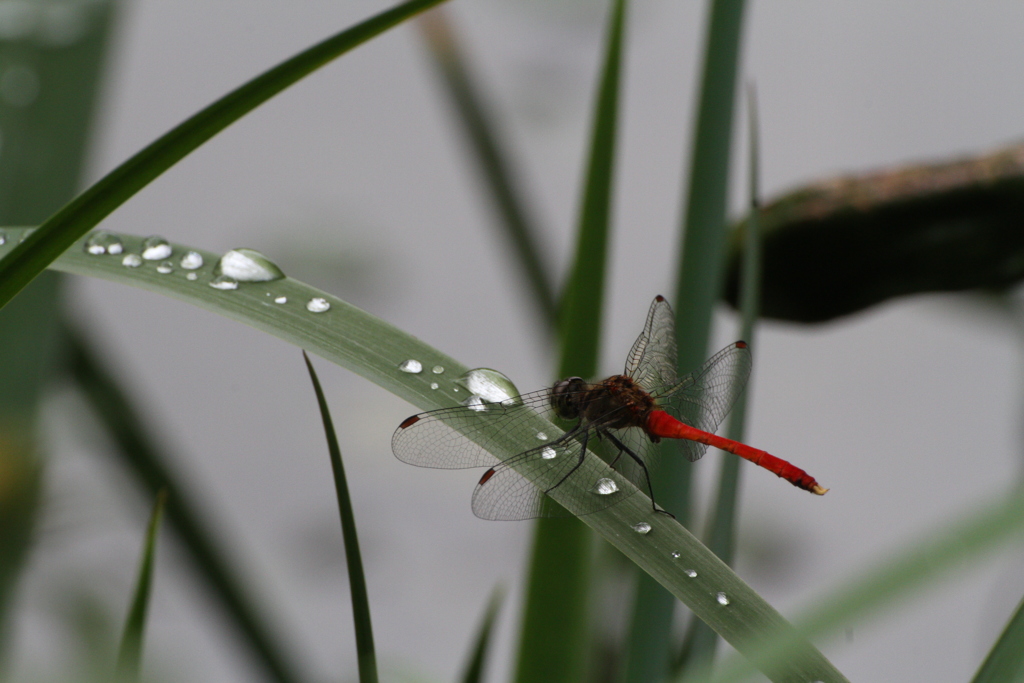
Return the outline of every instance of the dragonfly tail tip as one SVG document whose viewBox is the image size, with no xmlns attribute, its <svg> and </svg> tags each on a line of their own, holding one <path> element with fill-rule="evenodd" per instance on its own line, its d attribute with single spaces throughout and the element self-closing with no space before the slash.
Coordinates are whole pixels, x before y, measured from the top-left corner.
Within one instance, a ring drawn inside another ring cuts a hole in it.
<svg viewBox="0 0 1024 683">
<path fill-rule="evenodd" d="M 830 489 L 824 488 L 819 485 L 815 484 L 811 490 L 811 492 L 817 495 L 821 496 L 826 494 Z"/>
</svg>

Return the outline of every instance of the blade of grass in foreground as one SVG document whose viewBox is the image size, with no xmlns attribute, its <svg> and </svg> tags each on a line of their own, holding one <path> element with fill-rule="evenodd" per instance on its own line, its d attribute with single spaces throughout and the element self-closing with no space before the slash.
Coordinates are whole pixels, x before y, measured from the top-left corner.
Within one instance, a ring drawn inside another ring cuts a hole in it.
<svg viewBox="0 0 1024 683">
<path fill-rule="evenodd" d="M 710 5 L 697 117 L 694 133 L 678 280 L 675 298 L 679 367 L 682 373 L 698 367 L 706 357 L 713 308 L 722 278 L 728 177 L 736 80 L 744 5 L 743 0 L 714 0 Z M 666 677 L 671 654 L 670 636 L 675 603 L 672 597 L 647 577 L 641 576 L 638 584 L 629 639 L 629 669 L 625 680 L 629 683 L 645 683 Z M 692 464 L 674 452 L 672 443 L 662 446 L 667 449 L 653 483 L 662 504 L 685 524 L 689 523 Z"/>
<path fill-rule="evenodd" d="M 611 7 L 604 60 L 595 107 L 585 184 L 580 211 L 575 259 L 561 306 L 559 376 L 593 377 L 597 370 L 611 206 L 625 12 L 625 0 L 615 0 Z M 588 614 L 592 535 L 583 523 L 565 519 L 538 519 L 535 526 L 515 680 L 521 683 L 583 680 L 587 667 Z"/>
<path fill-rule="evenodd" d="M 474 83 L 450 22 L 443 8 L 438 8 L 423 15 L 418 23 L 426 40 L 426 44 L 442 76 L 452 103 L 461 120 L 465 133 L 474 152 L 488 189 L 492 196 L 507 239 L 528 284 L 536 307 L 549 330 L 554 331 L 557 323 L 554 289 L 543 263 L 537 243 L 538 230 L 527 210 L 528 205 L 515 181 L 508 156 L 500 144 L 492 116 L 488 114 L 482 94 Z"/>
<path fill-rule="evenodd" d="M 133 473 L 154 497 L 165 489 L 170 499 L 167 509 L 169 522 L 189 554 L 197 572 L 209 585 L 213 594 L 222 602 L 228 617 L 234 622 L 253 655 L 274 678 L 282 683 L 302 681 L 284 654 L 284 649 L 262 616 L 266 612 L 254 602 L 238 571 L 222 551 L 223 544 L 216 540 L 205 522 L 209 515 L 200 511 L 194 497 L 170 465 L 171 461 L 148 436 L 151 432 L 137 414 L 130 400 L 81 335 L 73 327 L 68 327 L 65 334 L 71 376 L 86 399 L 91 405 L 116 446 L 114 452 L 124 466 Z"/>
<path fill-rule="evenodd" d="M 136 586 L 124 628 L 116 665 L 116 673 L 119 680 L 126 681 L 138 680 L 141 660 L 143 638 L 147 609 L 151 590 L 156 542 L 167 496 L 166 488 L 158 493 L 148 525 Z"/>
<path fill-rule="evenodd" d="M 158 176 L 229 125 L 278 93 L 332 60 L 392 27 L 443 0 L 410 0 L 329 38 L 274 67 L 213 103 L 155 141 L 116 168 L 52 216 L 0 262 L 0 307 L 4 306 L 23 288 L 76 240 Z"/>
<path fill-rule="evenodd" d="M 472 651 L 464 672 L 460 679 L 461 683 L 480 683 L 483 678 L 483 674 L 486 664 L 487 653 L 490 645 L 493 628 L 505 591 L 498 585 L 492 593 Z"/>
<path fill-rule="evenodd" d="M 368 598 L 353 510 L 340 450 L 327 403 L 314 368 L 304 350 L 303 355 L 316 395 L 325 431 L 338 501 L 350 587 L 360 683 L 375 683 L 378 679 Z"/>
<path fill-rule="evenodd" d="M 469 368 L 404 332 L 339 299 L 287 277 L 269 282 L 242 282 L 235 291 L 210 288 L 217 255 L 171 243 L 173 259 L 192 250 L 205 261 L 201 267 L 192 270 L 160 268 L 160 263 L 136 259 L 144 238 L 118 234 L 124 254 L 91 255 L 80 248 L 69 250 L 54 265 L 66 272 L 94 276 L 170 296 L 257 328 L 349 369 L 424 410 L 454 406 L 467 397 L 457 381 Z M 741 652 L 747 652 L 770 634 L 791 629 L 784 618 L 675 520 L 652 512 L 650 499 L 598 457 L 588 453 L 581 466 L 585 472 L 580 479 L 573 478 L 551 492 L 556 502 L 594 494 L 588 483 L 603 477 L 613 478 L 622 497 L 616 504 L 580 519 L 660 583 Z M 520 452 L 524 443 L 533 443 L 539 430 L 556 437 L 562 431 L 539 416 L 498 432 L 483 425 L 472 432 L 500 462 Z M 796 654 L 769 674 L 773 681 L 818 680 L 828 683 L 847 680 L 805 639 Z M 412 358 L 426 367 L 442 366 L 443 373 L 407 373 L 398 368 Z M 632 526 L 642 521 L 652 525 L 648 534 L 639 534 Z M 551 485 L 535 472 L 532 481 L 545 488 Z M 169 518 L 174 507 L 174 490 L 170 490 Z M 17 240 L 22 230 L 6 229 Z"/>
<path fill-rule="evenodd" d="M 1018 606 L 1003 632 L 992 648 L 979 670 L 973 679 L 971 683 L 1013 683 L 1024 680 L 1024 600 Z"/>
<path fill-rule="evenodd" d="M 748 90 L 748 103 L 750 134 L 749 180 L 750 184 L 750 212 L 746 227 L 741 304 L 742 320 L 740 337 L 755 349 L 755 324 L 758 316 L 761 266 L 760 239 L 758 213 L 760 207 L 759 194 L 759 160 L 757 114 L 754 90 L 752 86 Z M 738 489 L 742 462 L 740 458 L 727 456 L 721 459 L 716 499 L 711 514 L 706 543 L 709 549 L 728 564 L 732 564 L 735 546 L 735 529 L 737 521 Z M 712 665 L 719 637 L 705 623 L 694 620 L 691 624 L 693 641 L 689 659 L 686 663 L 686 672 L 697 672 Z M 727 437 L 743 443 L 748 400 L 751 392 L 750 382 L 738 398 L 730 416 Z"/>
</svg>

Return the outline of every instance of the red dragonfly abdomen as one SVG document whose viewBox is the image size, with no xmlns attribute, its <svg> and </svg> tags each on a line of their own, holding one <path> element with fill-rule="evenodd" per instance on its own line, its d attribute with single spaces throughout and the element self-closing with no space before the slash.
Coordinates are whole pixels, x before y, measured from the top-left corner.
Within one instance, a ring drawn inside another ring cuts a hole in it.
<svg viewBox="0 0 1024 683">
<path fill-rule="evenodd" d="M 815 479 L 803 470 L 762 450 L 686 425 L 662 410 L 650 410 L 644 429 L 654 437 L 692 440 L 712 446 L 736 455 L 764 468 L 800 488 L 822 496 L 829 490 L 820 486 Z"/>
</svg>

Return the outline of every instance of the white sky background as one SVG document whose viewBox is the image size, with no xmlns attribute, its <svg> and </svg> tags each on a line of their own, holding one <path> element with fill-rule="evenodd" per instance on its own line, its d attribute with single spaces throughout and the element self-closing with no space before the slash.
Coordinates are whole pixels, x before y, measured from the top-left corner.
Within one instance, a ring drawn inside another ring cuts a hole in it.
<svg viewBox="0 0 1024 683">
<path fill-rule="evenodd" d="M 219 250 L 246 245 L 270 255 L 290 274 L 349 300 L 470 365 L 500 368 L 526 392 L 551 381 L 553 366 L 446 101 L 414 27 L 404 26 L 345 56 L 232 126 L 123 206 L 103 227 Z M 962 296 L 905 299 L 823 327 L 766 324 L 758 331 L 749 442 L 801 465 L 833 490 L 824 499 L 806 495 L 764 472 L 744 467 L 738 573 L 786 615 L 1007 489 L 1020 473 L 1021 374 L 1013 325 Z M 245 561 L 302 663 L 319 680 L 353 679 L 355 658 L 335 501 L 318 413 L 297 348 L 172 300 L 98 281 L 74 280 L 73 308 L 106 350 L 165 444 L 207 497 L 234 555 Z M 1022 136 L 1024 6 L 1014 3 L 750 3 L 741 80 L 757 81 L 765 197 L 831 174 L 988 151 Z M 317 365 L 333 411 L 355 500 L 381 666 L 419 680 L 450 680 L 459 670 L 489 592 L 499 580 L 513 588 L 501 623 L 493 680 L 505 680 L 513 645 L 530 524 L 480 522 L 468 501 L 478 472 L 421 471 L 390 455 L 390 432 L 414 409 L 362 379 L 320 361 Z M 90 175 L 94 179 L 223 93 L 321 38 L 390 5 L 382 2 L 135 1 L 123 16 Z M 595 2 L 458 0 L 448 5 L 541 221 L 549 265 L 561 276 L 569 254 L 606 6 Z M 703 19 L 703 3 L 638 0 L 630 12 L 603 370 L 617 372 L 655 293 L 670 294 Z M 16 653 L 23 671 L 58 667 L 69 636 L 53 627 L 64 591 L 85 591 L 106 602 L 119 629 L 150 501 L 135 496 L 72 397 L 54 400 L 48 516 L 24 591 Z M 1024 591 L 1019 548 L 964 571 L 823 644 L 826 653 L 851 680 L 968 681 Z M 147 661 L 164 673 L 205 680 L 247 681 L 252 675 L 216 609 L 210 608 L 171 544 L 162 545 L 147 641 Z M 710 491 L 721 453 L 710 453 L 697 466 L 703 492 Z M 722 313 L 714 349 L 735 338 L 736 321 Z M 745 166 L 734 173 L 734 209 L 743 205 Z M 744 134 L 735 145 L 737 160 L 745 159 Z"/>
</svg>

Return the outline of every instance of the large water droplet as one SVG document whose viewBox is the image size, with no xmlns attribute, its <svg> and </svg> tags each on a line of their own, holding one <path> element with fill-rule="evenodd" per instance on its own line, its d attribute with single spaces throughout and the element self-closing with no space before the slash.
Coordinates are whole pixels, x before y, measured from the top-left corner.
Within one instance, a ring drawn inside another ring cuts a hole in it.
<svg viewBox="0 0 1024 683">
<path fill-rule="evenodd" d="M 180 267 L 186 270 L 196 270 L 204 265 L 204 260 L 202 255 L 195 251 L 189 250 L 181 258 L 179 262 Z"/>
<path fill-rule="evenodd" d="M 86 252 L 93 255 L 114 254 L 114 255 L 122 253 L 123 249 L 123 244 L 119 236 L 104 230 L 98 230 L 91 233 L 85 243 L 84 247 Z"/>
<path fill-rule="evenodd" d="M 724 592 L 717 592 L 716 599 L 719 604 L 724 606 L 730 604 L 730 600 Z"/>
<path fill-rule="evenodd" d="M 311 312 L 316 313 L 323 313 L 330 309 L 331 305 L 324 297 L 312 297 L 306 304 L 306 309 Z"/>
<path fill-rule="evenodd" d="M 556 457 L 557 453 L 555 449 L 550 446 L 545 446 L 541 451 L 541 457 L 544 459 L 552 459 Z"/>
<path fill-rule="evenodd" d="M 172 255 L 172 248 L 165 238 L 158 236 L 152 236 L 145 239 L 142 245 L 143 249 L 142 254 L 142 258 L 149 260 L 161 260 L 166 259 Z"/>
<path fill-rule="evenodd" d="M 142 258 L 137 254 L 133 253 L 129 253 L 124 256 L 122 260 L 122 265 L 133 268 L 141 266 L 143 262 Z"/>
<path fill-rule="evenodd" d="M 420 361 L 413 359 L 409 359 L 404 361 L 398 366 L 400 371 L 413 374 L 417 374 L 423 371 L 422 364 Z"/>
<path fill-rule="evenodd" d="M 594 492 L 601 495 L 609 495 L 617 492 L 619 489 L 615 481 L 609 478 L 601 478 L 595 483 Z"/>
<path fill-rule="evenodd" d="M 156 269 L 158 273 L 163 274 L 169 274 L 173 272 L 173 263 L 169 261 L 163 261 L 158 265 Z"/>
<path fill-rule="evenodd" d="M 274 299 L 275 304 L 283 304 L 287 303 L 287 297 L 285 296 L 279 296 Z"/>
<path fill-rule="evenodd" d="M 238 287 L 238 282 L 234 279 L 225 275 L 221 275 L 210 281 L 209 286 L 219 290 L 236 290 Z"/>
<path fill-rule="evenodd" d="M 472 410 L 479 412 L 483 412 L 487 410 L 487 406 L 482 397 L 474 394 L 470 396 L 461 403 Z"/>
<path fill-rule="evenodd" d="M 226 252 L 218 261 L 214 268 L 214 275 L 224 274 L 234 278 L 240 282 L 263 282 L 276 280 L 284 278 L 284 274 L 279 267 L 258 251 L 245 248 L 238 248 Z"/>
<path fill-rule="evenodd" d="M 444 371 L 444 367 L 440 365 L 435 365 L 431 370 L 433 374 L 442 374 Z"/>
<path fill-rule="evenodd" d="M 26 107 L 35 102 L 40 90 L 40 81 L 36 70 L 29 66 L 21 64 L 16 64 L 5 69 L 0 77 L 0 96 L 6 104 L 16 107 Z"/>
<path fill-rule="evenodd" d="M 684 569 L 684 574 L 685 574 L 690 578 L 696 578 L 698 574 L 697 573 L 694 569 Z"/>
<path fill-rule="evenodd" d="M 633 525 L 632 524 L 632 529 L 641 535 L 645 535 L 650 532 L 652 527 L 649 523 L 645 522 L 639 522 Z"/>
<path fill-rule="evenodd" d="M 519 393 L 513 382 L 505 375 L 495 370 L 486 368 L 479 368 L 468 371 L 456 381 L 487 403 L 500 403 L 506 405 L 520 404 Z"/>
</svg>

